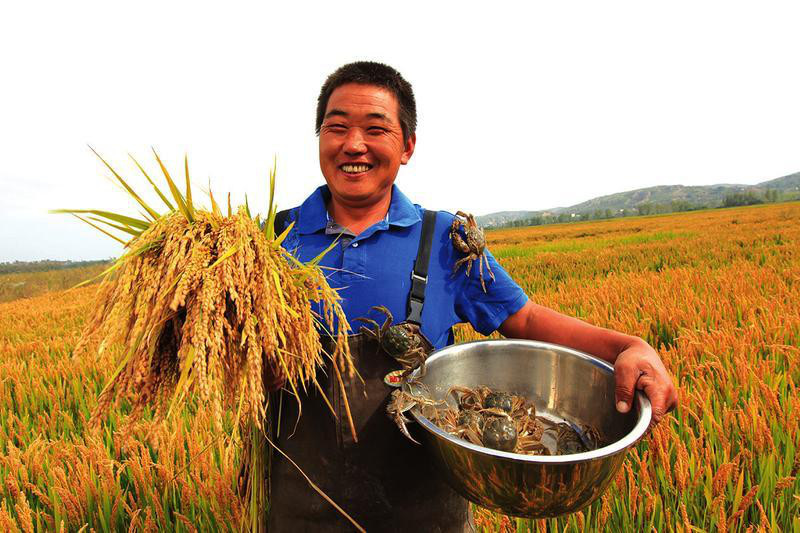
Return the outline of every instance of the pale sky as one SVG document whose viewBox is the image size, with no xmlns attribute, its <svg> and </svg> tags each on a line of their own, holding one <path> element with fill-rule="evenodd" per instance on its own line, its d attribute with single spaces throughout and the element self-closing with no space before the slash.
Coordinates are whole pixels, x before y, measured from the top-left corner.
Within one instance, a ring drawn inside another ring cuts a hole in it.
<svg viewBox="0 0 800 533">
<path fill-rule="evenodd" d="M 800 4 L 793 2 L 549 2 L 535 3 L 443 2 L 282 2 L 273 7 L 265 2 L 73 2 L 4 2 L 0 8 L 0 260 L 93 259 L 119 255 L 122 246 L 69 216 L 46 214 L 53 208 L 95 208 L 136 213 L 131 201 L 105 178 L 109 174 L 85 145 L 91 144 L 143 192 L 149 188 L 125 154 L 131 152 L 155 173 L 151 145 L 177 173 L 187 152 L 197 187 L 210 181 L 216 195 L 232 192 L 233 202 L 242 203 L 246 191 L 252 206 L 264 211 L 267 172 L 274 154 L 278 157 L 278 203 L 283 209 L 298 204 L 321 182 L 313 115 L 319 88 L 328 74 L 344 63 L 364 59 L 386 62 L 401 71 L 414 87 L 418 108 L 417 146 L 409 166 L 401 168 L 396 184 L 416 202 L 430 209 L 463 210 L 479 215 L 502 210 L 533 210 L 570 205 L 601 195 L 661 184 L 753 183 L 800 171 Z"/>
</svg>

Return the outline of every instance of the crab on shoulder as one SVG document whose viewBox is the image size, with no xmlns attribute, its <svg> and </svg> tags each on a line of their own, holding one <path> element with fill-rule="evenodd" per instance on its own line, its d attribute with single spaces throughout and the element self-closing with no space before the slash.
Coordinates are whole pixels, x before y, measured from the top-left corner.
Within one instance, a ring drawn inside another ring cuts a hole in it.
<svg viewBox="0 0 800 533">
<path fill-rule="evenodd" d="M 487 293 L 484 278 L 483 267 L 484 263 L 493 282 L 495 277 L 490 267 L 485 251 L 486 242 L 483 230 L 477 224 L 472 214 L 457 211 L 452 223 L 450 231 L 450 237 L 455 249 L 467 255 L 455 262 L 453 270 L 454 275 L 462 264 L 466 263 L 466 275 L 469 277 L 474 260 L 478 262 L 480 280 L 483 291 Z M 464 236 L 458 231 L 463 228 Z"/>
</svg>

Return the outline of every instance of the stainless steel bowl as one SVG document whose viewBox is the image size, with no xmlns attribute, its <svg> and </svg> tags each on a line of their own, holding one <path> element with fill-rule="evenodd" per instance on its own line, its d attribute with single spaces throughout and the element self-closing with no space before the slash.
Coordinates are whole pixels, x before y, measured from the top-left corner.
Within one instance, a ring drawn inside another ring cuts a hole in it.
<svg viewBox="0 0 800 533">
<path fill-rule="evenodd" d="M 577 511 L 591 503 L 602 494 L 623 462 L 627 450 L 645 434 L 651 419 L 650 401 L 637 391 L 632 411 L 626 414 L 616 412 L 613 367 L 604 361 L 575 350 L 547 343 L 518 340 L 486 340 L 450 346 L 432 353 L 426 362 L 426 374 L 421 379 L 436 400 L 445 400 L 450 386 L 458 385 L 474 388 L 484 386 L 521 395 L 533 401 L 538 414 L 555 420 L 594 426 L 610 445 L 587 452 L 569 455 L 535 456 L 504 452 L 477 446 L 444 432 L 414 409 L 411 414 L 423 429 L 423 444 L 448 483 L 465 498 L 483 507 L 516 517 L 539 518 L 552 517 Z"/>
</svg>

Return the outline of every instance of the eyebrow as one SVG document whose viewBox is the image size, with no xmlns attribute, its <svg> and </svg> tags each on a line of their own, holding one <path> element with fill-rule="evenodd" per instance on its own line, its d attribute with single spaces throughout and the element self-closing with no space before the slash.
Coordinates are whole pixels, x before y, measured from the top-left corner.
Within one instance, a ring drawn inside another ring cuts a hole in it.
<svg viewBox="0 0 800 533">
<path fill-rule="evenodd" d="M 381 120 L 390 124 L 392 121 L 388 116 L 382 113 L 368 113 L 366 118 L 371 118 Z M 335 116 L 339 116 L 346 117 L 350 115 L 348 113 L 340 109 L 333 109 L 327 113 L 326 112 L 325 119 Z"/>
</svg>

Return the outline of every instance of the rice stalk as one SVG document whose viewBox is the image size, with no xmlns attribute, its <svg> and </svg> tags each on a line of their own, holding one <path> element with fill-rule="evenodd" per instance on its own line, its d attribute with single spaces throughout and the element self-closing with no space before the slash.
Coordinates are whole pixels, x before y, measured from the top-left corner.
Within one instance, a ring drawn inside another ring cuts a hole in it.
<svg viewBox="0 0 800 533">
<path fill-rule="evenodd" d="M 97 429 L 106 415 L 124 398 L 132 404 L 131 421 L 138 419 L 146 407 L 153 407 L 157 418 L 169 420 L 190 398 L 198 400 L 201 407 L 208 410 L 214 428 L 222 430 L 225 411 L 235 413 L 232 445 L 251 447 L 247 497 L 251 504 L 250 524 L 253 529 L 263 529 L 262 510 L 267 498 L 263 471 L 266 462 L 265 447 L 253 441 L 255 435 L 268 433 L 268 391 L 264 386 L 267 373 L 284 375 L 287 387 L 300 403 L 300 391 L 317 385 L 316 376 L 329 357 L 338 380 L 344 371 L 351 377 L 356 374 L 345 338 L 349 328 L 336 291 L 331 288 L 316 261 L 302 264 L 280 246 L 288 231 L 276 237 L 272 227 L 277 209 L 274 202 L 275 168 L 270 173 L 269 211 L 263 230 L 247 204 L 236 209 L 223 216 L 210 191 L 211 211 L 193 205 L 187 158 L 184 163 L 186 188 L 182 194 L 157 153 L 156 157 L 176 207 L 162 194 L 138 162 L 134 160 L 169 210 L 162 215 L 150 207 L 106 161 L 100 158 L 135 201 L 146 211 L 144 220 L 101 210 L 58 210 L 76 215 L 87 214 L 95 221 L 127 235 L 124 254 L 102 274 L 95 311 L 88 321 L 75 352 L 78 356 L 96 345 L 101 353 L 107 346 L 120 345 L 125 348 L 122 360 L 100 395 L 88 425 Z M 319 331 L 335 332 L 341 337 L 332 354 L 323 354 Z M 357 439 L 346 397 L 346 413 L 353 437 Z M 321 303 L 322 316 L 315 316 L 311 302 Z M 80 217 L 108 236 L 116 236 Z"/>
</svg>

